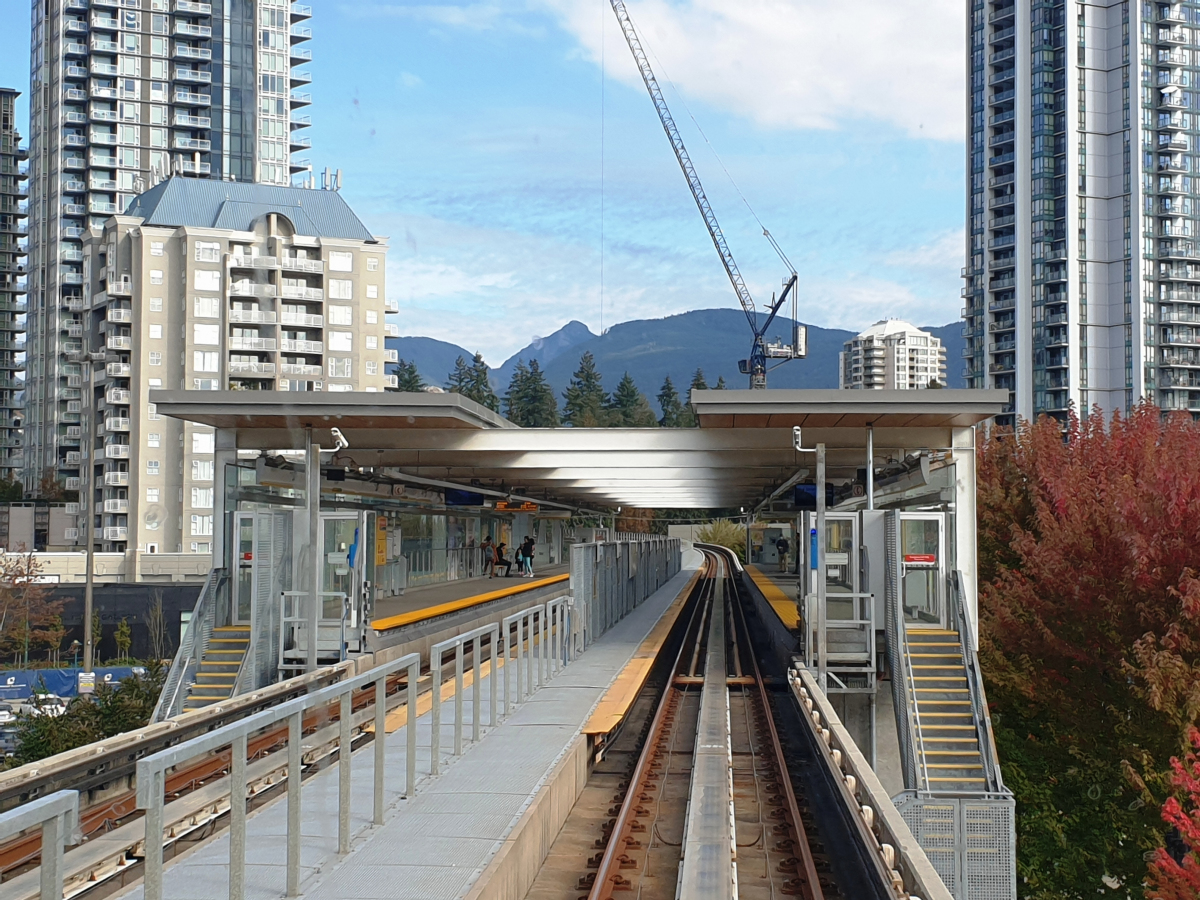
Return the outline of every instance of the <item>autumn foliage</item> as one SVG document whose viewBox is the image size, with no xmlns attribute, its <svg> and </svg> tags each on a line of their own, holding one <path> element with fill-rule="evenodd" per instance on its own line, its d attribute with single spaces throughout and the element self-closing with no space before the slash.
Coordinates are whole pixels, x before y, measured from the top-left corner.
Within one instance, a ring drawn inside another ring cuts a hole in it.
<svg viewBox="0 0 1200 900">
<path fill-rule="evenodd" d="M 1005 777 L 1018 802 L 1019 889 L 1023 898 L 1142 896 L 1147 857 L 1163 844 L 1164 831 L 1158 810 L 1174 790 L 1167 761 L 1187 748 L 1191 726 L 1200 718 L 1200 467 L 1200 427 L 1185 417 L 1164 419 L 1157 408 L 1144 405 L 1127 418 L 1071 421 L 1065 437 L 1058 423 L 1046 420 L 1013 433 L 997 432 L 982 442 L 978 453 L 981 653 Z"/>
<path fill-rule="evenodd" d="M 1184 795 L 1190 808 L 1190 812 L 1185 810 L 1176 797 L 1169 797 L 1163 805 L 1162 816 L 1165 822 L 1175 828 L 1187 849 L 1182 861 L 1178 861 L 1162 847 L 1157 850 L 1151 866 L 1149 890 L 1147 896 L 1156 900 L 1192 900 L 1200 896 L 1200 793 L 1200 759 L 1196 752 L 1200 747 L 1200 732 L 1193 728 L 1189 731 L 1192 748 L 1183 761 L 1172 757 L 1172 786 Z"/>
</svg>

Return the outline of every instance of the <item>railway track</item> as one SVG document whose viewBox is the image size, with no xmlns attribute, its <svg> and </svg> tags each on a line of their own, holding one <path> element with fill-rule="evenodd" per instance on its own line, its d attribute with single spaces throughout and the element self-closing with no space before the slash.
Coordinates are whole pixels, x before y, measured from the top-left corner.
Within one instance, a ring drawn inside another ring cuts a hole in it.
<svg viewBox="0 0 1200 900">
<path fill-rule="evenodd" d="M 798 791 L 788 764 L 791 753 L 776 728 L 770 687 L 758 665 L 730 558 L 716 550 L 705 550 L 705 566 L 687 608 L 620 732 L 608 744 L 525 900 L 538 900 L 575 895 L 582 900 L 617 900 L 628 895 L 646 900 L 737 896 L 741 900 L 770 900 L 799 897 L 809 900 L 840 900 L 843 896 L 803 790 Z"/>
</svg>

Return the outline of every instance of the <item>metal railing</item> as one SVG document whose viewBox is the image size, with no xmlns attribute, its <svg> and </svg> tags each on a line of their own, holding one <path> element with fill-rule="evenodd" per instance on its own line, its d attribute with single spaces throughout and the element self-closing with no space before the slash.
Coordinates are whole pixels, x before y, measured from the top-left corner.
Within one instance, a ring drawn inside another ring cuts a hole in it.
<svg viewBox="0 0 1200 900">
<path fill-rule="evenodd" d="M 503 661 L 504 716 L 510 713 L 510 699 L 515 698 L 514 703 L 519 704 L 545 683 L 544 665 L 547 643 L 547 619 L 545 603 L 527 608 L 504 617 L 500 625 L 501 656 Z"/>
<path fill-rule="evenodd" d="M 302 738 L 304 712 L 336 702 L 339 706 L 338 815 L 339 854 L 350 851 L 351 696 L 354 691 L 374 686 L 374 825 L 382 825 L 385 778 L 386 682 L 389 675 L 407 671 L 407 749 L 404 793 L 411 795 L 415 788 L 417 687 L 421 656 L 415 652 L 379 666 L 354 677 L 255 714 L 139 760 L 136 768 L 137 808 L 145 811 L 145 849 L 144 900 L 162 900 L 163 872 L 164 783 L 166 771 L 197 757 L 227 748 L 231 748 L 230 788 L 229 897 L 242 898 L 245 893 L 247 746 L 249 736 L 284 721 L 288 723 L 286 896 L 298 896 L 300 881 Z"/>
<path fill-rule="evenodd" d="M 434 644 L 430 651 L 430 670 L 432 678 L 431 741 L 431 774 L 439 775 L 440 765 L 441 700 L 441 672 L 446 652 L 454 652 L 454 739 L 453 756 L 462 755 L 463 729 L 464 656 L 466 644 L 471 643 L 473 673 L 472 690 L 472 742 L 480 741 L 482 639 L 489 637 L 490 669 L 489 675 L 490 701 L 489 727 L 497 726 L 497 647 L 501 627 L 494 622 Z"/>
<path fill-rule="evenodd" d="M 951 626 L 958 631 L 965 665 L 970 702 L 985 775 L 987 792 L 1007 794 L 1003 782 L 993 730 L 972 626 L 967 616 L 962 586 L 962 573 L 956 569 L 949 578 L 950 612 Z"/>
<path fill-rule="evenodd" d="M 221 605 L 222 594 L 227 593 L 229 584 L 226 569 L 213 568 L 209 573 L 199 595 L 186 631 L 168 673 L 150 722 L 161 722 L 180 713 L 189 688 L 193 682 L 217 621 Z"/>
<path fill-rule="evenodd" d="M 5 842 L 29 829 L 41 827 L 40 900 L 63 900 L 64 875 L 63 858 L 65 844 L 79 843 L 79 792 L 74 790 L 63 790 L 35 800 L 30 800 L 14 810 L 0 816 L 0 842 Z"/>
<path fill-rule="evenodd" d="M 287 678 L 306 668 L 307 662 L 297 661 L 298 656 L 287 657 L 288 650 L 297 655 L 301 647 L 300 641 L 302 633 L 305 641 L 315 641 L 318 655 L 321 649 L 320 636 L 322 629 L 339 629 L 338 661 L 346 660 L 347 654 L 347 619 L 349 611 L 348 596 L 343 592 L 320 592 L 322 612 L 327 598 L 336 598 L 340 604 L 341 614 L 339 618 L 319 617 L 317 623 L 317 635 L 309 635 L 310 622 L 306 608 L 310 595 L 309 591 L 280 591 L 280 600 L 277 669 L 280 678 Z M 308 644 L 302 645 L 306 651 Z"/>
<path fill-rule="evenodd" d="M 906 787 L 917 786 L 918 772 L 912 712 L 905 675 L 906 671 L 907 644 L 901 599 L 899 595 L 900 588 L 895 577 L 887 577 L 885 585 L 885 626 L 888 632 L 885 644 L 888 667 L 891 674 L 891 684 L 897 727 L 897 738 L 902 759 L 903 779 Z M 895 549 L 897 542 L 895 518 L 890 516 L 886 520 L 886 544 L 887 548 L 885 564 L 889 573 L 896 571 Z"/>
</svg>

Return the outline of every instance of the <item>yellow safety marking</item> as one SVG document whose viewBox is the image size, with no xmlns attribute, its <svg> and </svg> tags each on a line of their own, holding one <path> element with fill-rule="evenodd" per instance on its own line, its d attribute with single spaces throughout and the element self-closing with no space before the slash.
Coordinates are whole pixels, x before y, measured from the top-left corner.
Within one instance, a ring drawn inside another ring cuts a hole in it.
<svg viewBox="0 0 1200 900">
<path fill-rule="evenodd" d="M 701 573 L 698 569 L 652 629 L 597 704 L 582 731 L 585 735 L 608 734 L 622 721 L 643 687 L 650 670 Z"/>
<path fill-rule="evenodd" d="M 931 629 L 909 629 L 907 633 L 919 635 L 957 635 L 957 632 L 949 630 Z"/>
<path fill-rule="evenodd" d="M 754 566 L 750 565 L 744 568 L 784 625 L 790 630 L 800 628 L 800 619 L 797 601 L 789 597 L 776 585 L 774 581 Z"/>
<path fill-rule="evenodd" d="M 985 778 L 967 777 L 957 778 L 935 777 L 931 777 L 926 780 L 933 782 L 962 782 L 981 783 L 985 781 Z"/>
<path fill-rule="evenodd" d="M 569 580 L 569 572 L 521 584 L 486 593 L 451 601 L 435 606 L 372 621 L 371 626 L 375 631 L 385 631 L 466 609 L 494 600 L 514 595 Z"/>
</svg>

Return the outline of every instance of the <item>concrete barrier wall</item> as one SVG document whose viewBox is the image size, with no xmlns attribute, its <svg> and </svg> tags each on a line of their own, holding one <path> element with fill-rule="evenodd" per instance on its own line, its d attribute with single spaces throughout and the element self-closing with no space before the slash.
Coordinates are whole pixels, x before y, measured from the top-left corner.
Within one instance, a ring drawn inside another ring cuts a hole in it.
<svg viewBox="0 0 1200 900">
<path fill-rule="evenodd" d="M 522 900 L 532 885 L 554 842 L 583 790 L 588 778 L 588 748 L 586 735 L 578 735 L 568 747 L 488 865 L 465 896 L 464 900 Z"/>
</svg>

